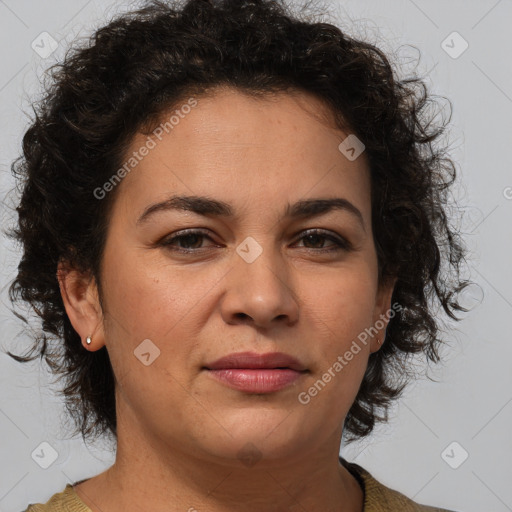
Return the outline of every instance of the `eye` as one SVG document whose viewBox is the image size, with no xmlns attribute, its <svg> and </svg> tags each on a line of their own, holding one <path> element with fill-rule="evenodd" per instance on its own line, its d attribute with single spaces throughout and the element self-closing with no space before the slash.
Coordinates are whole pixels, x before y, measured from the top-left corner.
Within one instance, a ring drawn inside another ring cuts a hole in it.
<svg viewBox="0 0 512 512">
<path fill-rule="evenodd" d="M 201 241 L 206 238 L 213 240 L 208 236 L 206 231 L 189 229 L 181 232 L 171 237 L 164 239 L 158 244 L 167 247 L 173 250 L 186 253 L 197 252 L 198 249 L 201 249 Z M 180 242 L 181 247 L 176 247 L 174 242 Z M 191 248 L 187 248 L 187 246 L 192 246 Z"/>
<path fill-rule="evenodd" d="M 202 247 L 202 243 L 204 239 L 208 239 L 213 242 L 207 231 L 196 229 L 188 229 L 180 232 L 159 242 L 158 245 L 163 246 L 172 250 L 183 253 L 189 253 L 200 252 L 201 249 L 208 249 L 208 247 Z M 317 229 L 313 229 L 305 232 L 299 239 L 304 241 L 306 245 L 324 245 L 326 239 L 334 243 L 329 247 L 303 247 L 316 252 L 321 252 L 348 251 L 352 250 L 352 245 L 344 238 L 334 235 L 329 232 Z"/>
<path fill-rule="evenodd" d="M 329 240 L 335 244 L 329 248 L 324 248 L 306 247 L 304 248 L 319 252 L 330 252 L 343 250 L 348 251 L 352 249 L 350 242 L 343 238 L 318 229 L 313 229 L 305 232 L 299 240 L 304 240 L 307 244 L 314 245 L 323 245 L 321 241 Z"/>
</svg>

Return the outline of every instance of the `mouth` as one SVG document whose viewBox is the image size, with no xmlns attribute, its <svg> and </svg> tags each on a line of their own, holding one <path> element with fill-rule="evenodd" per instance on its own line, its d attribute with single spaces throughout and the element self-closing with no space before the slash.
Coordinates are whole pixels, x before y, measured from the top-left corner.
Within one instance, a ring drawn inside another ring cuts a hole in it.
<svg viewBox="0 0 512 512">
<path fill-rule="evenodd" d="M 261 354 L 245 352 L 228 355 L 203 367 L 206 372 L 218 382 L 230 387 L 247 393 L 260 394 L 276 392 L 289 386 L 309 372 L 307 368 L 295 358 L 283 353 L 275 353 Z"/>
</svg>

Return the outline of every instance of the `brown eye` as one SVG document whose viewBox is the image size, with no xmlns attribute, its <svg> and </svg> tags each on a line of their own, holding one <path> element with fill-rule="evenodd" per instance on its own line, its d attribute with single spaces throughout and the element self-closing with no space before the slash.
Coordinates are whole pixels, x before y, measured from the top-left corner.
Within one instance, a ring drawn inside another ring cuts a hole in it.
<svg viewBox="0 0 512 512">
<path fill-rule="evenodd" d="M 299 240 L 303 240 L 304 248 L 312 251 L 319 252 L 350 251 L 352 248 L 350 242 L 343 238 L 325 231 L 316 229 L 307 231 Z M 158 244 L 175 251 L 185 253 L 192 253 L 207 249 L 212 246 L 203 247 L 204 240 L 208 239 L 213 242 L 212 238 L 204 230 L 185 230 L 164 239 Z M 332 242 L 329 247 L 324 247 L 326 241 Z"/>
<path fill-rule="evenodd" d="M 205 248 L 201 246 L 205 238 L 214 241 L 203 230 L 186 230 L 165 239 L 160 242 L 159 245 L 181 252 L 189 253 L 196 252 L 201 249 Z M 179 245 L 175 245 L 177 241 Z"/>
<path fill-rule="evenodd" d="M 307 244 L 315 246 L 322 245 L 327 240 L 333 242 L 333 246 L 331 248 L 317 247 L 305 247 L 305 248 L 322 252 L 327 252 L 343 250 L 348 251 L 352 248 L 350 243 L 345 239 L 321 230 L 310 230 L 303 235 L 299 240 L 304 240 L 306 245 Z"/>
</svg>

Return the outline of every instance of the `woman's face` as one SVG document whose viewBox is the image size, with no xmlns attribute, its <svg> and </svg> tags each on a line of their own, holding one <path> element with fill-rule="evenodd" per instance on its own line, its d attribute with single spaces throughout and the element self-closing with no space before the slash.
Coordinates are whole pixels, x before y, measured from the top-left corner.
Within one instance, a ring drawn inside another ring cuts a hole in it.
<svg viewBox="0 0 512 512">
<path fill-rule="evenodd" d="M 357 338 L 389 310 L 391 287 L 378 288 L 378 270 L 371 223 L 370 180 L 365 153 L 354 160 L 338 146 L 350 134 L 325 125 L 325 108 L 313 97 L 297 93 L 256 100 L 233 90 L 219 89 L 213 97 L 198 97 L 196 107 L 182 109 L 178 123 L 159 131 L 145 157 L 140 156 L 148 137 L 139 133 L 125 159 L 138 152 L 140 159 L 121 182 L 111 217 L 102 266 L 103 316 L 93 336 L 95 349 L 105 344 L 115 372 L 119 432 L 129 433 L 133 442 L 141 439 L 203 458 L 242 458 L 252 451 L 270 459 L 291 457 L 338 443 L 343 421 L 355 398 L 371 352 L 378 350 L 377 336 L 362 344 Z M 281 352 L 296 358 L 304 371 L 247 369 L 247 363 L 235 363 L 246 371 L 208 370 L 218 358 L 243 351 L 258 354 Z M 223 207 L 200 210 L 172 208 L 169 199 L 182 195 L 222 203 Z M 293 215 L 303 201 L 339 199 L 340 208 L 311 208 L 302 215 Z"/>
</svg>

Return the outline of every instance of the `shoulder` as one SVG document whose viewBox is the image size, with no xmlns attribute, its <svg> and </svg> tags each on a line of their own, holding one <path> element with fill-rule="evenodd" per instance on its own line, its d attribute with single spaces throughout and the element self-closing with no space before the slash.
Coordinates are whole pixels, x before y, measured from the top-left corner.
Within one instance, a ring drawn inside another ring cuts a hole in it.
<svg viewBox="0 0 512 512">
<path fill-rule="evenodd" d="M 341 462 L 358 480 L 362 485 L 364 489 L 364 512 L 384 512 L 400 510 L 402 512 L 456 512 L 445 509 L 419 504 L 395 490 L 388 488 L 379 482 L 366 470 L 362 467 L 354 463 L 346 461 L 340 457 Z"/>
<path fill-rule="evenodd" d="M 83 503 L 75 492 L 71 484 L 67 484 L 64 490 L 55 494 L 44 504 L 39 503 L 35 504 L 30 504 L 24 512 L 92 512 L 90 508 Z"/>
</svg>

